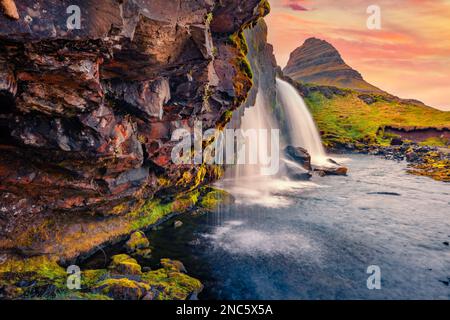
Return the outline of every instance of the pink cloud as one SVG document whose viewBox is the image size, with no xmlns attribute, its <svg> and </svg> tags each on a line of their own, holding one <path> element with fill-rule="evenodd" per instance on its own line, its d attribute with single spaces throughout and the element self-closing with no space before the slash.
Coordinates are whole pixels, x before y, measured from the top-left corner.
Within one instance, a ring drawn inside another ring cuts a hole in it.
<svg viewBox="0 0 450 320">
<path fill-rule="evenodd" d="M 299 3 L 303 1 L 295 0 L 283 0 L 283 6 L 287 7 L 295 11 L 309 11 L 301 4 Z"/>
</svg>

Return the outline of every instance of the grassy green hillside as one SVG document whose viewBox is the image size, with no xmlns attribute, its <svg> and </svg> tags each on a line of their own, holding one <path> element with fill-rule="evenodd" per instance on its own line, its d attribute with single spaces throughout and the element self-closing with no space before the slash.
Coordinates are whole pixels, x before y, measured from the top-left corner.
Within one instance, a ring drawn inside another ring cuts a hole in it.
<svg viewBox="0 0 450 320">
<path fill-rule="evenodd" d="M 351 143 L 356 145 L 363 144 L 375 144 L 386 145 L 390 143 L 392 136 L 379 129 L 386 126 L 445 127 L 450 127 L 450 112 L 445 112 L 426 106 L 386 96 L 373 94 L 368 97 L 376 102 L 369 105 L 358 97 L 362 94 L 351 90 L 343 90 L 345 96 L 335 94 L 329 99 L 319 91 L 310 92 L 305 99 L 316 121 L 326 146 L 331 147 Z M 448 143 L 435 138 L 428 142 L 435 145 Z"/>
</svg>

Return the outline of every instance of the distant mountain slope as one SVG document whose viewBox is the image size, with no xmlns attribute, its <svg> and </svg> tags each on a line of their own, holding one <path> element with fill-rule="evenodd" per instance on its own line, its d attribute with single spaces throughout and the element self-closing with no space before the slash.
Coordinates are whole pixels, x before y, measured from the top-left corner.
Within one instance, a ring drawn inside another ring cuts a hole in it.
<svg viewBox="0 0 450 320">
<path fill-rule="evenodd" d="M 331 44 L 326 41 L 315 38 L 308 38 L 303 45 L 292 52 L 287 65 L 282 72 L 294 80 L 306 83 L 311 83 L 328 86 L 335 86 L 341 88 L 347 88 L 366 93 L 385 93 L 381 90 L 365 81 L 360 73 L 348 66 L 342 58 L 340 54 Z"/>
<path fill-rule="evenodd" d="M 326 86 L 311 84 L 304 84 L 299 81 L 295 81 L 280 72 L 278 76 L 291 83 L 303 97 L 312 114 L 321 134 L 324 145 L 330 149 L 343 147 L 360 149 L 367 146 L 384 145 L 390 145 L 393 138 L 397 137 L 425 145 L 444 146 L 450 146 L 450 111 L 443 111 L 427 106 L 419 101 L 408 99 L 402 99 L 386 93 L 363 93 L 350 89 L 344 89 L 333 86 Z"/>
</svg>

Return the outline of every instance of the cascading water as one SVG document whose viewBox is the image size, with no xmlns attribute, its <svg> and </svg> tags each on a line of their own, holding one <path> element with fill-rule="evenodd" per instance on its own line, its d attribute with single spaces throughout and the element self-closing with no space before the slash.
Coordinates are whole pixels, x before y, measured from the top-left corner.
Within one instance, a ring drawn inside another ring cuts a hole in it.
<svg viewBox="0 0 450 320">
<path fill-rule="evenodd" d="M 244 116 L 242 117 L 240 129 L 243 133 L 248 132 L 251 130 L 257 131 L 258 133 L 262 130 L 267 130 L 268 135 L 270 134 L 271 130 L 276 128 L 274 117 L 268 111 L 265 97 L 263 91 L 259 89 L 256 97 L 256 101 L 255 105 L 245 110 Z M 235 170 L 235 177 L 237 180 L 250 178 L 261 177 L 261 174 L 263 166 L 259 160 L 257 164 L 253 164 L 245 163 L 247 164 L 236 165 Z M 260 136 L 256 141 L 252 141 L 252 143 L 256 144 L 254 149 L 258 154 L 263 147 L 266 150 L 271 150 L 270 143 L 270 139 L 267 140 L 267 145 L 261 145 Z M 247 144 L 247 159 L 251 158 L 248 153 L 252 151 Z M 267 176 L 267 180 L 273 177 Z"/>
<path fill-rule="evenodd" d="M 259 161 L 255 164 L 246 163 L 234 165 L 227 173 L 227 177 L 224 181 L 220 182 L 220 187 L 226 189 L 237 198 L 238 203 L 252 204 L 256 204 L 268 207 L 276 207 L 282 204 L 282 199 L 272 196 L 271 193 L 276 186 L 281 186 L 280 174 L 274 175 L 262 175 L 264 165 Z M 275 119 L 269 111 L 265 97 L 262 90 L 258 90 L 255 105 L 244 110 L 244 114 L 241 119 L 239 129 L 244 133 L 253 130 L 266 130 L 269 135 L 271 130 L 277 128 Z M 249 144 L 246 145 L 246 150 L 247 160 L 249 157 L 249 152 L 259 152 L 262 147 L 266 150 L 271 150 L 270 144 L 270 140 L 267 140 L 267 146 L 261 145 L 261 141 L 259 139 L 251 142 L 258 144 L 256 149 L 249 148 Z"/>
<path fill-rule="evenodd" d="M 299 188 L 302 189 L 316 185 L 310 182 L 304 181 L 291 181 L 286 177 L 285 160 L 279 159 L 281 155 L 283 146 L 278 146 L 280 149 L 277 155 L 270 154 L 270 156 L 277 156 L 279 161 L 280 169 L 276 175 L 262 175 L 262 168 L 267 166 L 259 162 L 256 164 L 245 164 L 235 165 L 227 171 L 227 178 L 219 183 L 219 187 L 227 190 L 235 196 L 238 203 L 248 205 L 256 205 L 277 208 L 290 205 L 292 200 L 279 195 L 281 193 L 288 193 Z M 246 109 L 244 114 L 241 119 L 239 127 L 241 131 L 246 132 L 249 130 L 258 130 L 263 129 L 270 133 L 272 129 L 279 129 L 276 120 L 269 107 L 263 91 L 261 88 L 258 92 L 255 105 Z M 262 149 L 271 150 L 271 146 L 267 146 L 261 145 L 261 140 L 253 141 L 257 143 L 257 153 Z M 271 143 L 270 138 L 267 143 Z M 250 149 L 245 150 L 250 152 Z"/>
<path fill-rule="evenodd" d="M 302 147 L 306 149 L 310 153 L 312 162 L 313 164 L 318 165 L 329 164 L 327 161 L 327 156 L 321 140 L 320 135 L 313 119 L 304 101 L 295 88 L 287 82 L 277 78 L 276 81 L 278 98 L 285 113 L 289 131 L 290 141 L 292 145 Z"/>
</svg>

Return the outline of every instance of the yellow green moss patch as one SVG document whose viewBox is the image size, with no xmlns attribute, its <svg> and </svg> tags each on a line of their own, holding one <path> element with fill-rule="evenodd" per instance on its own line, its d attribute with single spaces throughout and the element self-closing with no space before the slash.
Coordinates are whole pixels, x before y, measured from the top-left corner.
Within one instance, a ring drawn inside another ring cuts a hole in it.
<svg viewBox="0 0 450 320">
<path fill-rule="evenodd" d="M 100 283 L 94 288 L 94 292 L 107 296 L 114 299 L 121 300 L 139 300 L 144 296 L 146 292 L 150 290 L 150 286 L 144 283 L 124 278 L 118 279 L 108 279 Z"/>
<path fill-rule="evenodd" d="M 21 281 L 27 281 L 34 280 L 38 286 L 50 283 L 57 287 L 65 287 L 66 283 L 67 274 L 65 270 L 55 262 L 44 256 L 39 256 L 26 259 L 21 259 L 13 257 L 9 259 L 4 263 L 0 265 L 0 281 L 2 285 L 15 284 Z"/>
<path fill-rule="evenodd" d="M 159 269 L 159 270 L 147 272 L 142 277 L 142 281 L 157 289 L 158 293 L 155 297 L 156 300 L 186 300 L 192 293 L 198 293 L 202 290 L 203 286 L 200 281 L 182 273 L 174 271 L 171 269 Z"/>
<path fill-rule="evenodd" d="M 129 253 L 134 252 L 140 249 L 145 249 L 149 247 L 150 246 L 150 242 L 149 241 L 143 232 L 139 231 L 137 231 L 132 234 L 127 242 L 126 241 L 125 247 Z"/>
<path fill-rule="evenodd" d="M 203 190 L 204 194 L 201 199 L 199 203 L 200 207 L 207 210 L 212 211 L 216 210 L 220 205 L 231 205 L 234 201 L 232 195 L 227 192 L 219 189 L 208 187 Z"/>
<path fill-rule="evenodd" d="M 112 257 L 112 261 L 109 267 L 108 268 L 113 274 L 128 275 L 140 275 L 142 272 L 141 267 L 135 259 L 130 257 L 130 256 L 123 254 L 119 255 L 116 255 Z"/>
<path fill-rule="evenodd" d="M 442 159 L 439 153 L 435 152 L 429 152 L 423 159 L 423 163 L 411 165 L 411 169 L 408 170 L 408 173 L 421 176 L 425 176 L 430 177 L 438 181 L 450 182 L 450 159 Z"/>
</svg>

